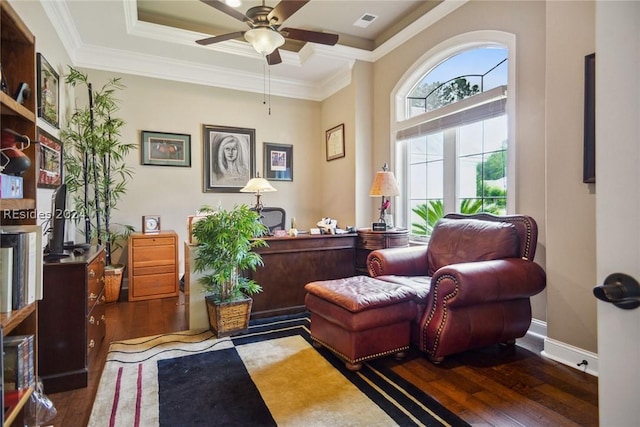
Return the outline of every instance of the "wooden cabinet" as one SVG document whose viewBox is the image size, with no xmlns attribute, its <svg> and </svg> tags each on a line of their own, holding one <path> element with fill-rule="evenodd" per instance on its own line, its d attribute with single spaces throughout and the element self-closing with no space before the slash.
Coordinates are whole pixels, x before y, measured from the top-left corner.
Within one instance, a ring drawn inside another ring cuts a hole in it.
<svg viewBox="0 0 640 427">
<path fill-rule="evenodd" d="M 21 134 L 28 136 L 32 142 L 24 151 L 31 161 L 31 167 L 23 173 L 23 199 L 0 199 L 0 212 L 3 225 L 35 225 L 37 216 L 35 210 L 36 206 L 37 162 L 35 138 L 36 138 L 36 112 L 35 37 L 6 0 L 0 0 L 0 25 L 1 31 L 0 58 L 2 69 L 2 77 L 6 80 L 8 93 L 0 91 L 0 109 L 2 128 L 9 128 Z M 38 336 L 38 303 L 36 302 L 14 311 L 0 314 L 0 318 L 3 336 L 12 335 L 31 335 Z M 9 408 L 2 418 L 5 426 L 21 423 L 22 409 L 32 391 L 30 388 L 20 399 L 17 404 Z M 16 90 L 20 82 L 27 82 L 32 89 L 32 94 L 23 104 L 19 104 L 11 96 Z M 38 375 L 37 353 L 38 349 L 36 345 L 35 364 L 35 374 Z"/>
<path fill-rule="evenodd" d="M 128 280 L 129 285 L 128 297 L 129 301 L 133 301 L 177 296 L 179 291 L 178 250 L 178 235 L 173 231 L 169 230 L 156 233 L 132 233 L 129 238 L 128 261 L 129 259 Z"/>
<path fill-rule="evenodd" d="M 81 255 L 74 255 L 54 261 L 45 261 L 43 272 L 43 298 L 39 304 L 39 371 L 46 393 L 54 393 L 87 386 L 90 362 L 105 336 L 106 330 L 104 282 L 105 253 L 102 247 L 92 247 Z"/>
<path fill-rule="evenodd" d="M 368 254 L 373 250 L 380 249 L 398 247 L 405 247 L 409 246 L 409 235 L 408 230 L 398 230 L 376 231 L 369 229 L 359 229 L 356 246 L 356 270 L 358 274 L 368 275 L 368 269 L 366 263 Z"/>
</svg>

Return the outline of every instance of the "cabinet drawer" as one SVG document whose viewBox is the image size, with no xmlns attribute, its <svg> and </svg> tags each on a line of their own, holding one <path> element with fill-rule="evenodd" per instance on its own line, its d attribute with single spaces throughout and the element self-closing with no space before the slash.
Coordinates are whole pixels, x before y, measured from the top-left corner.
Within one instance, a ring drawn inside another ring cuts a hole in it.
<svg viewBox="0 0 640 427">
<path fill-rule="evenodd" d="M 132 264 L 134 268 L 153 265 L 158 265 L 175 264 L 176 252 L 176 246 L 169 246 L 163 245 L 161 246 L 150 246 L 142 248 L 133 248 Z"/>
<path fill-rule="evenodd" d="M 140 247 L 157 246 L 164 245 L 171 246 L 175 246 L 175 239 L 172 237 L 155 237 L 151 238 L 137 238 L 133 239 L 133 248 Z"/>
<path fill-rule="evenodd" d="M 358 248 L 368 249 L 371 250 L 380 249 L 385 247 L 385 240 L 384 235 L 380 234 L 381 235 L 370 235 L 372 234 L 364 236 L 358 236 L 357 245 Z"/>
<path fill-rule="evenodd" d="M 101 342 L 104 338 L 106 331 L 105 306 L 104 302 L 97 303 L 87 317 L 87 339 L 86 343 L 87 347 L 87 357 L 89 362 L 94 354 L 99 353 L 93 350 L 98 349 Z"/>
<path fill-rule="evenodd" d="M 404 234 L 402 235 L 391 235 L 387 236 L 387 240 L 386 245 L 387 248 L 400 247 L 405 247 L 409 245 L 409 239 L 408 234 Z"/>
<path fill-rule="evenodd" d="M 174 296 L 178 295 L 177 276 L 175 273 L 167 273 L 165 274 L 158 274 L 139 276 L 134 276 L 135 286 L 130 289 L 133 298 L 152 297 L 161 297 Z"/>
<path fill-rule="evenodd" d="M 139 276 L 168 273 L 175 273 L 176 269 L 175 264 L 169 264 L 165 265 L 161 265 L 140 267 L 133 267 L 133 274 L 135 281 L 139 280 Z"/>
</svg>

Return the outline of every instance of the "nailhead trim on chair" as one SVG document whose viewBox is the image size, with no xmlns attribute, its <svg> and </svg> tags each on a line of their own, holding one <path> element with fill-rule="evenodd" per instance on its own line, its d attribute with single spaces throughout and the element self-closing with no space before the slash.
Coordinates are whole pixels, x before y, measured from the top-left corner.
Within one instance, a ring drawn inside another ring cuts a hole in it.
<svg viewBox="0 0 640 427">
<path fill-rule="evenodd" d="M 353 364 L 364 361 L 397 353 L 403 351 L 408 350 L 410 346 L 406 346 L 391 350 L 386 351 L 381 353 L 377 353 L 373 355 L 365 356 L 356 359 L 352 359 L 342 353 L 326 343 L 312 335 L 311 334 L 311 339 L 319 343 L 334 353 L 347 362 Z"/>
<path fill-rule="evenodd" d="M 457 295 L 459 290 L 459 286 L 456 278 L 452 275 L 441 275 L 432 288 L 433 290 L 433 305 L 429 316 L 422 329 L 423 333 L 424 351 L 434 357 L 436 353 L 439 343 L 439 339 L 447 320 L 448 309 L 447 308 L 447 301 Z M 435 315 L 438 292 L 438 284 L 445 279 L 450 279 L 454 281 L 455 285 L 455 290 L 443 298 L 443 318 L 439 326 L 434 341 L 433 349 L 427 349 L 427 327 Z"/>
</svg>

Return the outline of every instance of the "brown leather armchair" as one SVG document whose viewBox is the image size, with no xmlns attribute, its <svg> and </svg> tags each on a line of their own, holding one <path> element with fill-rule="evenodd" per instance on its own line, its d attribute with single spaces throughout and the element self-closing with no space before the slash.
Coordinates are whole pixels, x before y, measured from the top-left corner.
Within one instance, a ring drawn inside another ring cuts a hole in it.
<svg viewBox="0 0 640 427">
<path fill-rule="evenodd" d="M 537 244 L 537 225 L 533 218 L 523 215 L 496 216 L 489 214 L 464 215 L 460 214 L 448 214 L 435 225 L 428 246 L 382 249 L 371 252 L 366 260 L 370 275 L 379 279 L 408 286 L 414 289 L 419 312 L 412 323 L 411 341 L 435 363 L 440 363 L 446 356 L 471 349 L 499 343 L 512 344 L 526 333 L 531 323 L 530 297 L 542 291 L 546 284 L 545 271 L 533 260 Z"/>
</svg>

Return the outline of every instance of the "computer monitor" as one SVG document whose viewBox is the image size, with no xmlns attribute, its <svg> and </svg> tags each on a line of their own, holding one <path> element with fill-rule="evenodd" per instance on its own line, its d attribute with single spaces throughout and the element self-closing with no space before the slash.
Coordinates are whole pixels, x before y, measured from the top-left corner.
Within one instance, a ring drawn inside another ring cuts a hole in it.
<svg viewBox="0 0 640 427">
<path fill-rule="evenodd" d="M 66 221 L 66 199 L 67 193 L 66 188 L 66 184 L 61 184 L 54 192 L 52 196 L 51 207 L 51 213 L 48 244 L 44 256 L 45 260 L 51 260 L 63 258 L 70 255 L 64 253 L 64 241 Z"/>
</svg>

